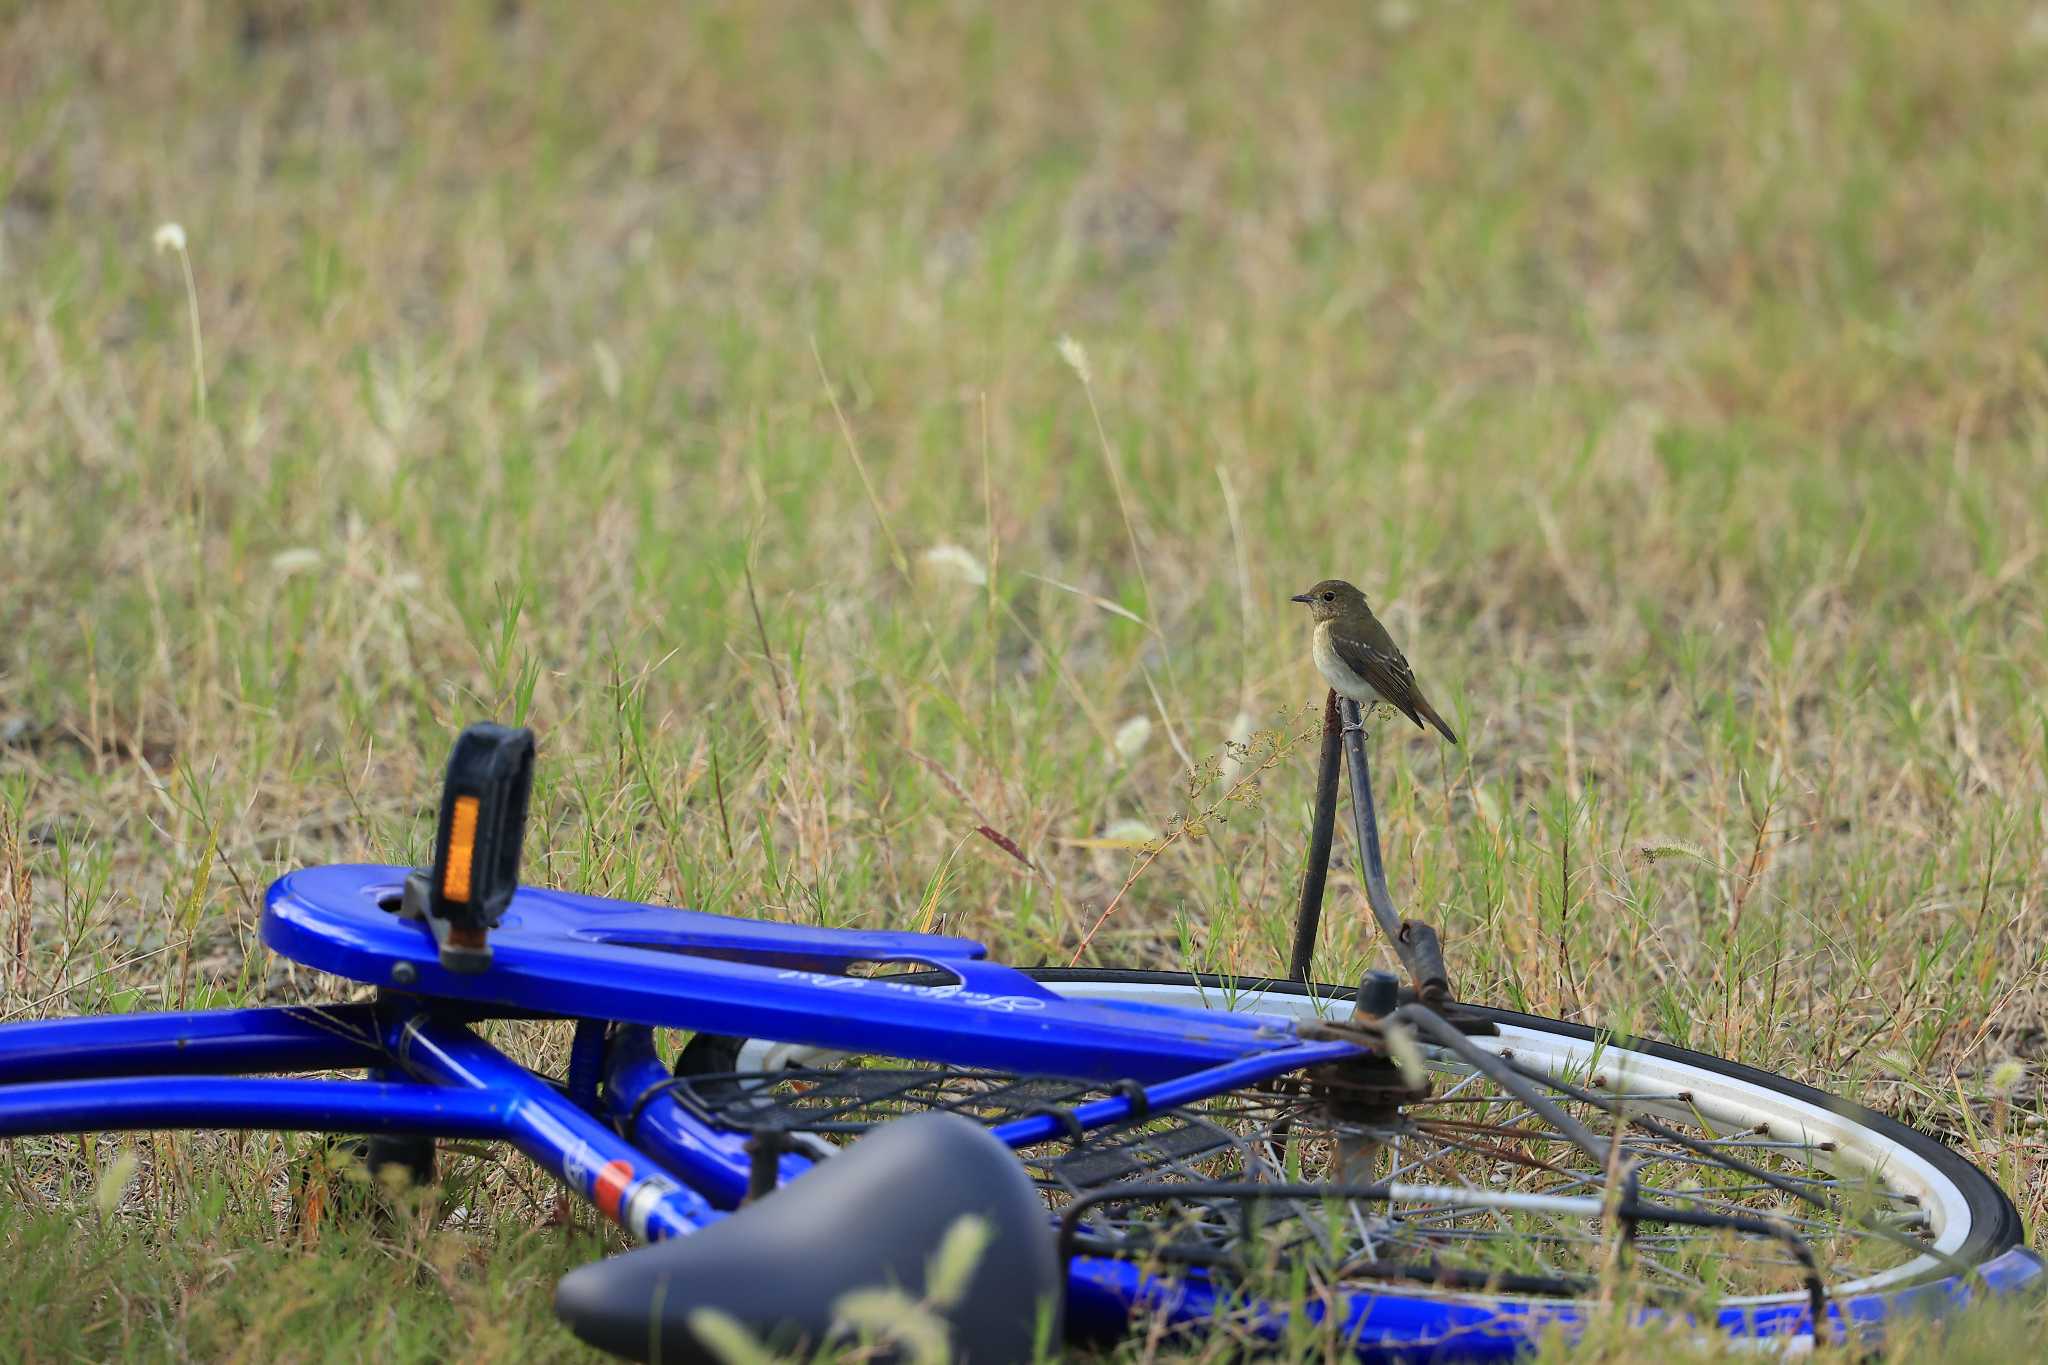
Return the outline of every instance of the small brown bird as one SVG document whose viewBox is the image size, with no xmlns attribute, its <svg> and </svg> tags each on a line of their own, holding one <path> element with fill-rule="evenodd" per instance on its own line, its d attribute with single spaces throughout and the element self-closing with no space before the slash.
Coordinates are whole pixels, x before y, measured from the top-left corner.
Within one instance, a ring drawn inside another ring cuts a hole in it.
<svg viewBox="0 0 2048 1365">
<path fill-rule="evenodd" d="M 1314 622 L 1312 657 L 1320 673 L 1335 691 L 1364 705 L 1383 700 L 1423 728 L 1425 719 L 1455 745 L 1459 739 L 1421 692 L 1408 662 L 1371 610 L 1365 595 L 1350 582 L 1329 578 L 1290 600 L 1308 605 Z"/>
</svg>

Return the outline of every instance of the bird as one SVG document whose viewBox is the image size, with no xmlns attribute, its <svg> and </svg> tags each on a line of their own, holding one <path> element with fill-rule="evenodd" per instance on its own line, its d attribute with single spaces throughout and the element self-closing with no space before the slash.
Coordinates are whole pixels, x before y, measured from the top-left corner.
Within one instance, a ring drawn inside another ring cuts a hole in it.
<svg viewBox="0 0 2048 1365">
<path fill-rule="evenodd" d="M 1337 693 L 1365 705 L 1384 700 L 1423 729 L 1425 720 L 1453 744 L 1459 743 L 1457 735 L 1421 692 L 1409 663 L 1371 609 L 1363 591 L 1342 579 L 1326 579 L 1290 600 L 1308 605 L 1313 623 L 1312 656 L 1319 673 Z"/>
</svg>

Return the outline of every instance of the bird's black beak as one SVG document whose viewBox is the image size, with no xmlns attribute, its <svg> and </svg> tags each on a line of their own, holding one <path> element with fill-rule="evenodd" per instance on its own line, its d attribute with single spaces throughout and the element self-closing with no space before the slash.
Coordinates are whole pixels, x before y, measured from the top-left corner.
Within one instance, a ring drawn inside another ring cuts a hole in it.
<svg viewBox="0 0 2048 1365">
<path fill-rule="evenodd" d="M 1314 595 L 1307 593 L 1293 595 L 1290 600 L 1297 603 L 1308 604 L 1312 604 Z"/>
</svg>

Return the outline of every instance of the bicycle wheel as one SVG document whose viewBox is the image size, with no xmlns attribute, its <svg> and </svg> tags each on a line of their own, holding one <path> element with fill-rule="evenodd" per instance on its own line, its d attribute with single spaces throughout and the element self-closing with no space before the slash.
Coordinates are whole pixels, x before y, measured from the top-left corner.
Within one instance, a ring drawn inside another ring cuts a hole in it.
<svg viewBox="0 0 2048 1365">
<path fill-rule="evenodd" d="M 1468 1039 L 1419 1038 L 1406 1074 L 1295 1074 L 1019 1149 L 1018 1156 L 1067 1226 L 1069 1325 L 1097 1334 L 1126 1330 L 1133 1312 L 1154 1312 L 1176 1327 L 1271 1340 L 1311 1322 L 1371 1355 L 1447 1349 L 1464 1356 L 1512 1353 L 1550 1326 L 1572 1331 L 1616 1304 L 1643 1319 L 1676 1319 L 1748 1337 L 1811 1334 L 1817 1283 L 1834 1331 L 1872 1329 L 1899 1310 L 1935 1307 L 2040 1278 L 2013 1205 L 1987 1176 L 1929 1136 L 1815 1089 L 1703 1054 L 1504 1010 L 1464 1007 Z M 1027 1114 L 1064 1113 L 1107 1090 L 1098 1082 L 1033 1077 L 741 1040 L 731 1070 L 681 1078 L 682 1099 L 710 1122 L 745 1131 L 775 1130 L 815 1153 L 907 1111 L 948 1108 L 996 1125 Z M 1306 1019 L 1349 1014 L 1348 990 L 1160 972 L 1045 969 L 1030 974 L 1058 993 L 1142 1009 L 1228 1009 Z"/>
</svg>

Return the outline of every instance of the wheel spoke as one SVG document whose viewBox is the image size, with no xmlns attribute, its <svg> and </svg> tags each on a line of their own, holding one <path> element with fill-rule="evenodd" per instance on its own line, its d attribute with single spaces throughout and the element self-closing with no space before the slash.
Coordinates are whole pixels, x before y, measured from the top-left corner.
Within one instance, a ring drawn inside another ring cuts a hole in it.
<svg viewBox="0 0 2048 1365">
<path fill-rule="evenodd" d="M 1456 1276 L 1445 1283 L 1479 1286 L 1500 1275 L 1550 1293 L 1580 1293 L 1620 1262 L 1649 1292 L 1690 1297 L 1799 1294 L 1803 1266 L 1773 1239 L 1657 1217 L 1657 1211 L 1766 1221 L 1804 1236 L 1830 1280 L 1866 1279 L 1917 1254 L 1930 1219 L 1914 1200 L 1867 1174 L 1842 1175 L 1832 1144 L 1775 1137 L 1761 1123 L 1714 1124 L 1702 1116 L 1698 1092 L 1668 1087 L 1601 1093 L 1459 1036 L 1456 1044 L 1433 1032 L 1423 1053 L 1432 1092 L 1418 1099 L 1369 1078 L 1362 1089 L 1308 1072 L 1034 1145 L 1018 1153 L 1055 1210 L 1088 1199 L 1078 1230 L 1092 1252 L 1201 1267 L 1206 1274 L 1258 1276 L 1262 1266 L 1298 1265 L 1332 1292 L 1383 1286 L 1389 1276 Z M 771 1126 L 843 1143 L 878 1123 L 921 1109 L 949 1109 L 992 1125 L 1035 1113 L 1064 1113 L 1119 1091 L 1097 1083 L 856 1057 L 834 1057 L 827 1066 L 690 1078 L 676 1084 L 686 1105 L 742 1131 Z M 1623 1254 L 1612 1178 L 1632 1169 L 1637 1227 Z M 1272 1197 L 1246 1195 L 1245 1185 L 1277 1187 Z M 1343 1197 L 1318 1192 L 1327 1183 L 1346 1187 Z M 1233 1194 L 1202 1193 L 1219 1182 Z"/>
</svg>

